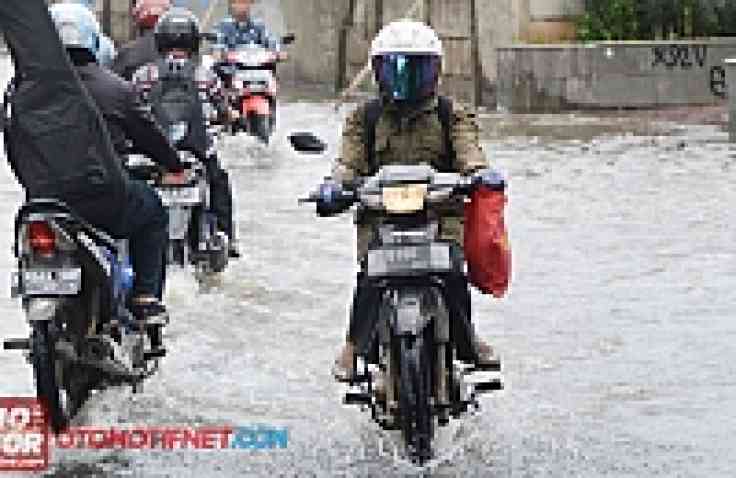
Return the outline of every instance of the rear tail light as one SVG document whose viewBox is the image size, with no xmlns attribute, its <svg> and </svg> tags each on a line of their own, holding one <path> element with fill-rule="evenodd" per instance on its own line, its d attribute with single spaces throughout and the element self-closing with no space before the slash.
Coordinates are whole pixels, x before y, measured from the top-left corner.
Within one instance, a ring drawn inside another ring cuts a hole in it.
<svg viewBox="0 0 736 478">
<path fill-rule="evenodd" d="M 28 224 L 28 237 L 31 248 L 35 253 L 47 256 L 53 255 L 56 249 L 56 235 L 47 222 L 39 221 L 35 221 Z"/>
</svg>

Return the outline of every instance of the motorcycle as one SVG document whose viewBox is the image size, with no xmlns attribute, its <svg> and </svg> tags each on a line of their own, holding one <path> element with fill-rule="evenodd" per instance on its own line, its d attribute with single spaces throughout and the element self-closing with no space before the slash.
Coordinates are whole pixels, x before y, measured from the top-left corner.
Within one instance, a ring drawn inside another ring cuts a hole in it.
<svg viewBox="0 0 736 478">
<path fill-rule="evenodd" d="M 451 418 L 457 418 L 471 407 L 478 407 L 477 394 L 502 389 L 500 365 L 483 368 L 471 368 L 455 359 L 455 346 L 450 337 L 450 317 L 447 282 L 452 275 L 465 274 L 463 252 L 449 241 L 440 240 L 437 208 L 448 201 L 469 196 L 480 176 L 469 178 L 453 173 L 438 173 L 428 166 L 402 166 L 383 166 L 374 176 L 356 179 L 354 189 L 342 190 L 336 201 L 343 211 L 358 203 L 361 213 L 369 213 L 377 220 L 366 260 L 361 265 L 363 275 L 379 293 L 378 314 L 371 353 L 355 361 L 351 387 L 345 395 L 345 402 L 370 408 L 373 420 L 386 430 L 401 430 L 407 453 L 413 461 L 423 464 L 433 457 L 432 442 L 437 428 L 448 424 Z M 320 142 L 293 134 L 290 139 L 295 149 L 301 152 L 317 152 Z M 299 202 L 319 202 L 320 194 L 314 193 Z"/>
<path fill-rule="evenodd" d="M 227 124 L 228 132 L 233 135 L 239 132 L 245 132 L 256 137 L 264 144 L 268 145 L 276 123 L 276 99 L 278 92 L 278 84 L 275 74 L 278 55 L 258 44 L 245 44 L 236 46 L 226 52 L 223 59 L 213 63 L 211 67 L 222 84 L 221 96 L 223 105 L 237 113 L 237 118 Z M 282 44 L 287 45 L 294 41 L 294 35 L 288 35 L 282 38 Z"/>
<path fill-rule="evenodd" d="M 57 433 L 62 432 L 94 391 L 115 385 L 131 385 L 134 392 L 139 390 L 142 382 L 156 372 L 159 359 L 167 354 L 162 344 L 161 323 L 149 323 L 140 327 L 126 305 L 134 278 L 125 240 L 116 241 L 87 223 L 61 202 L 51 199 L 38 199 L 24 204 L 17 214 L 15 222 L 15 253 L 18 268 L 12 277 L 12 296 L 20 299 L 31 330 L 29 338 L 4 339 L 4 350 L 24 350 L 28 352 L 27 359 L 33 367 L 37 397 L 46 408 L 51 428 Z"/>
<path fill-rule="evenodd" d="M 156 190 L 169 214 L 169 238 L 167 252 L 167 264 L 180 267 L 194 266 L 196 279 L 202 285 L 215 275 L 223 271 L 228 263 L 228 238 L 217 226 L 217 221 L 210 208 L 210 188 L 201 152 L 197 153 L 195 148 L 183 146 L 190 134 L 190 121 L 204 121 L 205 134 L 211 137 L 215 132 L 208 119 L 209 102 L 203 99 L 202 103 L 192 100 L 202 92 L 196 91 L 195 73 L 196 65 L 188 59 L 179 59 L 171 57 L 162 62 L 155 76 L 147 69 L 134 77 L 134 82 L 141 92 L 145 102 L 152 106 L 152 110 L 160 124 L 164 125 L 171 145 L 180 145 L 177 151 L 181 162 L 185 167 L 185 178 L 175 184 L 167 183 L 158 167 L 148 158 L 131 149 L 125 166 L 134 178 L 146 181 Z M 152 85 L 161 82 L 161 89 L 152 90 Z M 194 108 L 204 108 L 199 118 L 193 115 L 200 115 Z"/>
<path fill-rule="evenodd" d="M 167 183 L 157 166 L 147 157 L 133 154 L 128 156 L 126 167 L 134 178 L 147 181 L 154 187 L 169 215 L 169 238 L 167 250 L 167 265 L 183 268 L 193 264 L 195 278 L 202 286 L 214 275 L 223 272 L 228 263 L 228 238 L 223 232 L 218 230 L 216 217 L 210 211 L 210 190 L 204 164 L 188 151 L 179 151 L 180 160 L 185 167 L 185 178 L 175 184 Z M 174 145 L 186 134 L 187 123 L 178 123 L 171 126 L 169 135 Z"/>
</svg>

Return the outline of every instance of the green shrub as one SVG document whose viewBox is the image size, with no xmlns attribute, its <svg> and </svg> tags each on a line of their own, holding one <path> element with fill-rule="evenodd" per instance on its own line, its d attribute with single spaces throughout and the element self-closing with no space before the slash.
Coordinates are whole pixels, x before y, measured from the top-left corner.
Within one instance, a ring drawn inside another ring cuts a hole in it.
<svg viewBox="0 0 736 478">
<path fill-rule="evenodd" d="M 617 40 L 651 40 L 659 38 L 687 38 L 713 36 L 736 36 L 736 1 L 732 0 L 586 0 L 586 13 L 577 20 L 577 31 L 578 39 L 584 41 Z"/>
</svg>

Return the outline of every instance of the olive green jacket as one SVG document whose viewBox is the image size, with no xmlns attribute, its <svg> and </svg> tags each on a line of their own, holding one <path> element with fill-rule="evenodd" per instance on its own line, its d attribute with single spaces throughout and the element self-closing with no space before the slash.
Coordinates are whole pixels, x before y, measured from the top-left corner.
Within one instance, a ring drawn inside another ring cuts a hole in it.
<svg viewBox="0 0 736 478">
<path fill-rule="evenodd" d="M 412 114 L 399 119 L 396 108 L 389 105 L 385 107 L 376 124 L 375 141 L 375 160 L 378 165 L 404 164 L 409 165 L 426 163 L 438 169 L 442 168 L 444 150 L 442 126 L 437 112 L 438 102 L 435 98 Z M 454 170 L 459 173 L 468 174 L 487 167 L 487 161 L 480 146 L 479 135 L 480 130 L 475 113 L 453 100 L 453 109 L 450 120 L 453 145 L 456 155 Z M 363 128 L 365 105 L 362 105 L 347 116 L 342 133 L 342 153 L 333 166 L 332 177 L 338 182 L 349 183 L 357 176 L 375 174 L 368 160 L 364 143 Z M 463 224 L 461 212 L 443 216 L 441 223 L 441 237 L 463 244 Z M 372 231 L 372 223 L 360 223 L 357 229 L 357 255 L 359 262 L 366 254 Z"/>
</svg>

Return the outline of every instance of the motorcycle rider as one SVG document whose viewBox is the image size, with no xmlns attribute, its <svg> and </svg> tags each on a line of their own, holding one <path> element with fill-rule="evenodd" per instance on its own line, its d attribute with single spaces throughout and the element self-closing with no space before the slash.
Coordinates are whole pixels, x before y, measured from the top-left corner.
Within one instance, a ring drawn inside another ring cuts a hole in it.
<svg viewBox="0 0 736 478">
<path fill-rule="evenodd" d="M 318 214 L 329 214 L 341 208 L 336 193 L 359 176 L 374 175 L 381 165 L 430 163 L 435 169 L 469 174 L 488 167 L 479 143 L 479 128 L 475 115 L 457 103 L 438 96 L 437 91 L 443 55 L 441 41 L 435 32 L 424 23 L 401 19 L 385 26 L 373 41 L 371 50 L 372 66 L 380 91 L 380 98 L 359 107 L 346 118 L 342 134 L 342 153 L 333 166 L 332 176 L 320 189 L 327 192 L 318 203 Z M 352 374 L 354 356 L 367 351 L 376 320 L 377 292 L 367 285 L 362 273 L 359 273 L 351 312 L 349 329 L 345 344 L 336 359 L 333 373 L 338 380 L 348 380 Z M 470 292 L 466 277 L 458 277 L 449 282 L 454 342 L 457 348 L 458 359 L 480 366 L 499 364 L 493 350 L 487 343 L 476 336 L 470 318 Z M 463 246 L 463 211 L 461 204 L 442 213 L 441 234 L 443 239 L 450 239 Z M 357 255 L 359 263 L 365 258 L 373 230 L 369 219 L 357 223 Z M 442 113 L 444 107 L 448 127 L 443 126 Z"/>
<path fill-rule="evenodd" d="M 130 140 L 135 148 L 147 155 L 169 171 L 167 179 L 175 183 L 181 175 L 182 167 L 177 154 L 146 107 L 141 103 L 133 86 L 97 63 L 97 48 L 99 44 L 100 26 L 89 10 L 78 4 L 55 4 L 50 7 L 51 16 L 76 72 L 106 121 L 111 141 L 116 152 L 121 155 L 127 151 L 126 141 Z M 165 324 L 168 319 L 166 308 L 162 302 L 164 283 L 164 257 L 168 236 L 168 216 L 157 194 L 147 183 L 126 178 L 127 188 L 127 203 L 122 211 L 101 210 L 90 204 L 74 205 L 74 209 L 89 222 L 116 237 L 129 239 L 131 256 L 135 277 L 134 291 L 130 306 L 133 313 L 139 320 L 151 323 Z"/>
<path fill-rule="evenodd" d="M 264 23 L 251 15 L 252 0 L 228 0 L 230 16 L 224 18 L 215 28 L 216 40 L 213 45 L 212 57 L 216 61 L 221 61 L 228 50 L 240 45 L 253 43 L 261 46 L 276 53 L 277 61 L 285 61 L 289 58 L 285 51 L 281 51 L 282 47 L 278 38 L 273 36 Z M 230 120 L 237 120 L 239 112 L 228 107 L 223 112 L 229 114 Z M 272 112 L 276 110 L 276 105 L 272 103 Z"/>
<path fill-rule="evenodd" d="M 194 106 L 187 136 L 180 142 L 180 146 L 189 150 L 205 165 L 210 186 L 212 208 L 217 220 L 218 226 L 229 239 L 229 257 L 240 258 L 234 230 L 232 212 L 232 194 L 228 174 L 221 166 L 211 136 L 207 131 L 205 105 L 209 105 L 210 87 L 216 78 L 211 73 L 196 65 L 200 42 L 200 32 L 198 18 L 187 9 L 175 7 L 160 17 L 154 31 L 154 38 L 158 56 L 157 60 L 140 68 L 134 75 L 134 82 L 145 95 L 155 91 L 161 77 L 161 73 L 170 69 L 171 62 L 187 61 L 192 67 L 192 82 L 196 82 L 198 90 L 192 99 Z"/>
<path fill-rule="evenodd" d="M 172 6 L 171 0 L 137 0 L 132 12 L 132 16 L 138 27 L 138 38 L 123 46 L 120 50 L 112 67 L 113 71 L 127 80 L 131 80 L 135 72 L 142 66 L 156 61 L 159 56 L 155 45 L 154 30 L 159 18 Z"/>
<path fill-rule="evenodd" d="M 229 0 L 229 6 L 230 16 L 224 18 L 215 29 L 217 39 L 213 47 L 215 55 L 221 55 L 226 50 L 242 44 L 254 43 L 262 46 L 277 53 L 279 60 L 286 60 L 287 56 L 286 52 L 282 52 L 279 39 L 273 36 L 262 21 L 250 15 L 252 0 Z"/>
<path fill-rule="evenodd" d="M 113 40 L 109 37 L 101 33 L 97 56 L 98 62 L 101 65 L 107 68 L 111 67 L 117 55 L 117 52 Z M 91 13 L 95 14 L 95 6 L 96 2 L 93 0 L 66 0 L 60 3 L 77 3 L 83 5 L 90 10 Z"/>
</svg>

